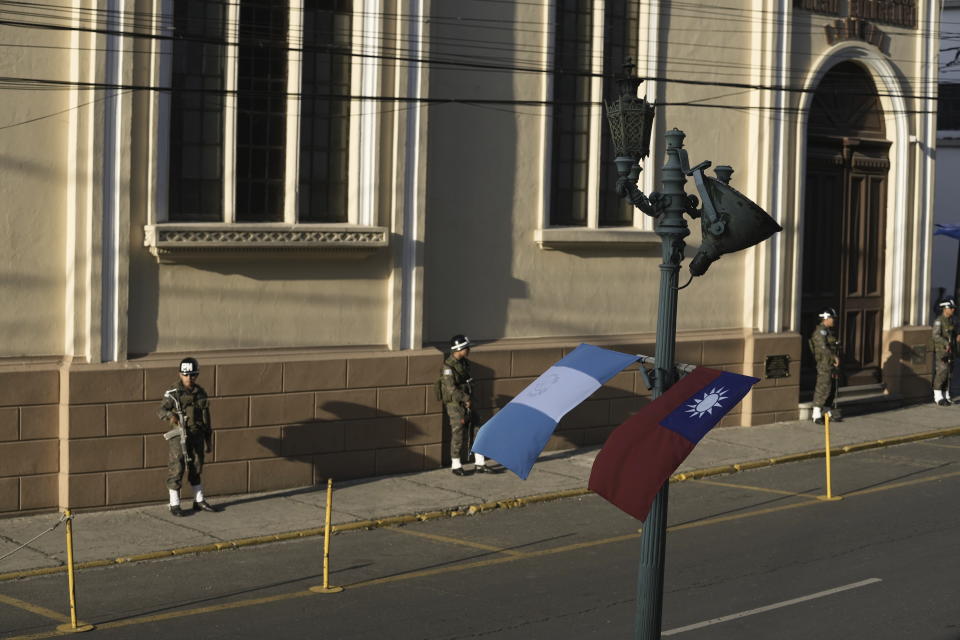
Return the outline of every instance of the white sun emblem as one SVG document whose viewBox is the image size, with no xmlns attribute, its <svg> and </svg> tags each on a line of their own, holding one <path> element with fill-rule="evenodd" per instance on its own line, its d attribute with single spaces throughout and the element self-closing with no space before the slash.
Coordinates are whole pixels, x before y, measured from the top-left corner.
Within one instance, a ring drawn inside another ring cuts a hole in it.
<svg viewBox="0 0 960 640">
<path fill-rule="evenodd" d="M 722 408 L 721 402 L 727 398 L 727 389 L 723 387 L 715 387 L 708 392 L 704 392 L 703 397 L 694 399 L 687 407 L 686 411 L 693 417 L 701 418 L 705 414 L 712 414 L 712 411 L 715 407 Z"/>
</svg>

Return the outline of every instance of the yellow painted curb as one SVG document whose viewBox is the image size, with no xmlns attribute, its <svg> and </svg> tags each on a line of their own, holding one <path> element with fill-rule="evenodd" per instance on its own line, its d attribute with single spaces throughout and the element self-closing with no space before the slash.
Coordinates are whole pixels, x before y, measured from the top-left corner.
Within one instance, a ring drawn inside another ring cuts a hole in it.
<svg viewBox="0 0 960 640">
<path fill-rule="evenodd" d="M 497 509 L 509 509 L 539 503 L 586 495 L 592 493 L 587 487 L 529 496 L 506 499 L 447 509 L 345 523 L 331 526 L 331 534 L 364 529 L 374 529 L 436 519 L 471 515 Z M 108 559 L 76 563 L 75 569 L 84 569 L 185 555 L 233 549 L 275 542 L 323 535 L 323 527 L 240 539 Z M 683 472 L 672 475 L 668 482 L 680 482 L 720 475 L 732 474 L 741 471 L 824 457 L 823 449 Z M 960 435 L 960 426 L 941 430 L 924 432 L 835 447 L 831 449 L 831 456 L 935 438 Z M 0 582 L 65 572 L 66 566 L 59 566 L 4 573 L 0 574 Z"/>
<path fill-rule="evenodd" d="M 820 450 L 811 451 L 772 458 L 769 459 L 771 465 L 787 463 L 791 462 L 808 460 L 817 457 L 821 457 L 824 455 L 824 451 Z"/>
<path fill-rule="evenodd" d="M 331 529 L 333 533 L 336 533 L 361 529 L 374 529 L 378 526 L 375 520 L 364 520 L 338 525 L 332 525 Z"/>
<path fill-rule="evenodd" d="M 759 460 L 751 462 L 742 463 L 734 464 L 733 466 L 737 471 L 741 471 L 768 466 L 771 464 L 772 459 L 768 459 L 766 460 Z"/>
<path fill-rule="evenodd" d="M 713 467 L 698 470 L 694 470 L 672 475 L 669 480 L 671 482 L 678 482 L 719 475 L 727 474 L 736 472 L 734 465 L 725 465 L 721 466 Z"/>
<path fill-rule="evenodd" d="M 216 544 L 212 542 L 211 544 L 190 546 L 174 549 L 169 552 L 173 555 L 186 555 L 211 551 L 217 551 Z"/>
<path fill-rule="evenodd" d="M 401 524 L 405 524 L 417 521 L 419 521 L 415 515 L 403 515 L 377 519 L 375 522 L 377 527 L 392 526 Z"/>
<path fill-rule="evenodd" d="M 425 521 L 435 519 L 442 517 L 446 515 L 444 511 L 437 510 L 428 512 L 420 513 L 416 515 L 417 519 L 421 521 Z"/>
</svg>

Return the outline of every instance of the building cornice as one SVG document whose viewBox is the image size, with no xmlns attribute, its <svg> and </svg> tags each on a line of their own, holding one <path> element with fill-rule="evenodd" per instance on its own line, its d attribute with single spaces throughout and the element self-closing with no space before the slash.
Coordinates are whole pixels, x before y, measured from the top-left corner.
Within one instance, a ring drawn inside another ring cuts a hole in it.
<svg viewBox="0 0 960 640">
<path fill-rule="evenodd" d="M 235 224 L 216 223 L 163 223 L 144 226 L 144 244 L 157 259 L 170 259 L 179 256 L 214 253 L 264 251 L 293 252 L 343 250 L 367 252 L 386 247 L 389 241 L 388 230 L 384 227 L 348 225 L 262 223 Z"/>
</svg>

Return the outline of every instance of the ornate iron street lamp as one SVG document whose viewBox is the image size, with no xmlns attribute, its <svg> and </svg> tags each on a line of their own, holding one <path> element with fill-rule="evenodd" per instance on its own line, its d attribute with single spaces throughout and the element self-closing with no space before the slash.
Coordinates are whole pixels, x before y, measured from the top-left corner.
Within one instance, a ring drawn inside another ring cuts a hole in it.
<svg viewBox="0 0 960 640">
<path fill-rule="evenodd" d="M 614 102 L 606 104 L 609 127 L 616 155 L 615 161 L 620 179 L 618 183 L 618 193 L 623 196 L 620 184 L 636 186 L 641 170 L 639 162 L 649 155 L 649 146 L 655 111 L 655 107 L 637 96 L 637 90 L 643 81 L 632 73 L 634 66 L 629 59 L 624 66 L 624 74 L 617 82 L 620 93 Z M 635 193 L 640 195 L 634 204 L 649 215 L 654 215 L 654 211 L 649 201 L 637 188 Z"/>
<path fill-rule="evenodd" d="M 655 233 L 662 238 L 662 256 L 652 398 L 660 397 L 676 379 L 675 363 L 676 325 L 679 271 L 689 230 L 683 214 L 702 219 L 703 243 L 690 265 L 691 279 L 706 272 L 710 264 L 721 256 L 757 244 L 782 228 L 763 209 L 728 185 L 733 168 L 726 166 L 716 168 L 718 179 L 703 174 L 711 164 L 709 160 L 690 169 L 687 153 L 683 148 L 684 132 L 675 128 L 665 133 L 667 159 L 662 171 L 661 192 L 646 195 L 637 187 L 640 171 L 639 161 L 648 155 L 654 107 L 636 95 L 642 80 L 632 75 L 633 66 L 628 59 L 617 100 L 606 105 L 610 130 L 617 155 L 615 160 L 619 175 L 616 191 L 640 210 L 656 218 Z M 635 637 L 639 640 L 658 640 L 661 634 L 666 527 L 668 500 L 668 483 L 664 483 L 657 495 L 642 529 L 636 610 Z M 698 210 L 699 198 L 685 193 L 686 176 L 693 176 L 703 202 L 703 208 Z"/>
</svg>

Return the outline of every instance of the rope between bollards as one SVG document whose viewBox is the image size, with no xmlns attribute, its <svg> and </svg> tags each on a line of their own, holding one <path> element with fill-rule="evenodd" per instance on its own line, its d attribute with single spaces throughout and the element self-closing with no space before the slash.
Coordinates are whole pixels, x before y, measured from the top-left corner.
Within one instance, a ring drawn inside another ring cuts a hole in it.
<svg viewBox="0 0 960 640">
<path fill-rule="evenodd" d="M 0 557 L 0 561 L 1 561 L 21 550 L 47 533 L 51 532 L 57 528 L 61 523 L 68 519 L 65 514 L 61 514 L 60 518 L 49 528 L 34 537 L 13 550 Z"/>
</svg>

